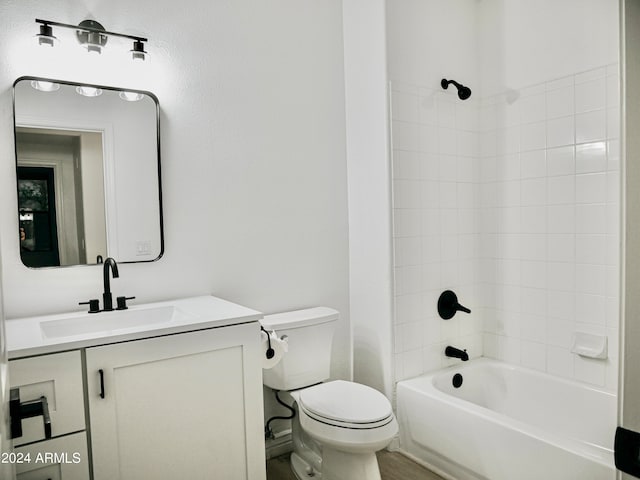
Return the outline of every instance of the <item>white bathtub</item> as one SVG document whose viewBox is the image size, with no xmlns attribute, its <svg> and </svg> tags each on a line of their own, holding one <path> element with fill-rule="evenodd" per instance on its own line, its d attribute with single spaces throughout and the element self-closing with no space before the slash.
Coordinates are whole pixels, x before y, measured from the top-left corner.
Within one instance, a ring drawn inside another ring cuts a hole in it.
<svg viewBox="0 0 640 480">
<path fill-rule="evenodd" d="M 425 376 L 399 382 L 397 386 L 397 407 L 400 426 L 400 447 L 406 453 L 448 477 L 458 480 L 484 479 L 495 480 L 612 480 L 616 478 L 612 452 L 616 421 L 616 395 L 578 383 L 493 360 L 481 358 Z M 463 384 L 455 389 L 451 380 L 457 372 L 463 376 Z"/>
</svg>

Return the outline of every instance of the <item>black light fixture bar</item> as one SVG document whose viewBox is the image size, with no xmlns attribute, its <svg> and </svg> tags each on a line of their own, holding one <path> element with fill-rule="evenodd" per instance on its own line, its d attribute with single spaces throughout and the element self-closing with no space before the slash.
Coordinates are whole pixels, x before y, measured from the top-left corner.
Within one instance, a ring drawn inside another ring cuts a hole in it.
<svg viewBox="0 0 640 480">
<path fill-rule="evenodd" d="M 98 33 L 104 35 L 113 36 L 130 39 L 135 41 L 144 42 L 148 42 L 147 38 L 125 34 L 103 30 L 86 26 L 82 26 L 62 23 L 58 22 L 40 19 L 35 18 L 35 22 L 44 25 L 62 27 L 82 31 Z"/>
</svg>

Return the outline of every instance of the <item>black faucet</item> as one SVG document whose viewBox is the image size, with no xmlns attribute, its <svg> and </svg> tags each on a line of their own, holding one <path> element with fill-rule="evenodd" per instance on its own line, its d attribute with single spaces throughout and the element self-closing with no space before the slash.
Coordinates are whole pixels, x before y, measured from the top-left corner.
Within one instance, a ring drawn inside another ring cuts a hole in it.
<svg viewBox="0 0 640 480">
<path fill-rule="evenodd" d="M 103 311 L 113 311 L 113 307 L 112 296 L 110 286 L 109 270 L 110 268 L 113 278 L 118 278 L 119 276 L 118 269 L 116 261 L 113 258 L 109 257 L 104 261 L 103 274 L 104 285 L 103 302 Z"/>
<path fill-rule="evenodd" d="M 461 350 L 452 346 L 447 346 L 445 349 L 445 354 L 447 357 L 458 358 L 462 360 L 463 361 L 468 361 L 469 357 L 466 351 L 467 350 Z"/>
</svg>

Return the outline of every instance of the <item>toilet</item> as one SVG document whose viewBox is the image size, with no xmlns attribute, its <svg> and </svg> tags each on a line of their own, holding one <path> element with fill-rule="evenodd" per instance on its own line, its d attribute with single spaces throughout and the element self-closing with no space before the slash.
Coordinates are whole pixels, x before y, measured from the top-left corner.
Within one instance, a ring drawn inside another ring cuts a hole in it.
<svg viewBox="0 0 640 480">
<path fill-rule="evenodd" d="M 333 335 L 339 314 L 336 310 L 324 306 L 266 316 L 260 322 L 267 331 L 274 331 L 287 342 L 287 351 L 273 368 L 263 369 L 263 384 L 273 390 L 287 392 L 283 397 L 295 410 L 292 426 L 293 451 L 291 455 L 291 466 L 298 480 L 332 480 L 380 480 L 380 474 L 375 453 L 388 445 L 398 432 L 398 426 L 389 401 L 383 394 L 366 385 L 340 380 L 326 382 L 330 375 L 330 364 Z"/>
</svg>

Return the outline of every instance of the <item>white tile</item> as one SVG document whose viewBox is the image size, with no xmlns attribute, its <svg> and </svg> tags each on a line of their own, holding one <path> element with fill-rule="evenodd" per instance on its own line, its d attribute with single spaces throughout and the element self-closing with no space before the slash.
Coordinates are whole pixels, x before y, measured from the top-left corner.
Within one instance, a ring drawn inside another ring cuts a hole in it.
<svg viewBox="0 0 640 480">
<path fill-rule="evenodd" d="M 412 149 L 418 151 L 425 153 L 435 154 L 439 152 L 438 145 L 439 140 L 437 127 L 429 125 L 418 125 L 417 128 L 418 141 L 417 148 Z"/>
<path fill-rule="evenodd" d="M 600 67 L 579 73 L 574 76 L 574 80 L 576 85 L 582 83 L 594 80 L 606 76 L 607 72 L 606 67 Z"/>
<path fill-rule="evenodd" d="M 580 204 L 589 203 L 604 203 L 607 199 L 607 178 L 606 173 L 596 173 L 592 174 L 586 174 L 576 175 L 576 203 Z"/>
<path fill-rule="evenodd" d="M 607 203 L 612 204 L 619 204 L 621 200 L 620 196 L 621 194 L 621 183 L 620 185 L 621 177 L 619 171 L 611 171 L 606 173 L 607 181 L 607 195 L 606 199 Z"/>
<path fill-rule="evenodd" d="M 419 171 L 419 178 L 422 180 L 426 180 L 437 181 L 439 178 L 439 158 L 438 154 L 432 153 L 418 153 Z"/>
<path fill-rule="evenodd" d="M 457 184 L 454 182 L 439 182 L 438 184 L 439 204 L 441 208 L 457 208 Z"/>
<path fill-rule="evenodd" d="M 428 372 L 440 369 L 442 366 L 442 348 L 440 344 L 436 345 L 428 345 L 424 347 L 423 352 L 423 361 L 424 371 Z"/>
<path fill-rule="evenodd" d="M 392 91 L 391 94 L 392 99 L 391 103 L 392 107 L 392 119 L 409 122 L 419 122 L 418 108 L 419 96 L 400 92 Z"/>
<path fill-rule="evenodd" d="M 407 295 L 400 295 L 395 297 L 395 312 L 396 310 L 395 323 L 397 324 L 411 322 L 420 320 L 422 317 L 422 297 L 418 294 L 411 294 Z"/>
<path fill-rule="evenodd" d="M 552 346 L 547 346 L 547 372 L 556 375 L 567 378 L 573 378 L 573 357 L 568 349 Z"/>
<path fill-rule="evenodd" d="M 559 89 L 574 85 L 574 80 L 573 76 L 568 76 L 546 82 L 546 87 L 545 85 L 547 91 L 551 91 Z"/>
<path fill-rule="evenodd" d="M 429 235 L 421 237 L 422 248 L 421 246 L 422 253 L 422 257 L 423 263 L 433 263 L 438 262 L 442 259 L 441 252 L 441 239 L 440 235 Z"/>
<path fill-rule="evenodd" d="M 546 204 L 546 195 L 547 193 L 546 178 L 535 178 L 533 179 L 526 179 L 521 181 L 521 201 L 522 205 L 542 205 Z"/>
<path fill-rule="evenodd" d="M 572 204 L 575 200 L 575 177 L 572 175 L 566 175 L 564 176 L 558 176 L 548 177 L 547 182 L 547 203 L 550 205 L 565 204 Z"/>
<path fill-rule="evenodd" d="M 424 322 L 420 321 L 412 322 L 400 325 L 400 331 L 402 335 L 402 341 L 403 351 L 408 351 L 423 347 L 422 342 L 424 335 L 423 329 L 424 327 Z"/>
<path fill-rule="evenodd" d="M 576 237 L 576 262 L 581 263 L 596 264 L 603 265 L 607 263 L 606 236 L 604 235 L 578 234 Z"/>
<path fill-rule="evenodd" d="M 565 321 L 555 318 L 549 318 L 547 321 L 547 339 L 546 343 L 551 346 L 568 349 L 571 347 L 572 343 L 574 328 L 573 322 Z"/>
<path fill-rule="evenodd" d="M 480 139 L 478 134 L 474 132 L 467 131 L 461 130 L 457 130 L 457 151 L 458 155 L 467 156 L 473 156 L 477 155 L 479 151 Z"/>
<path fill-rule="evenodd" d="M 436 289 L 440 289 L 442 285 L 442 277 L 443 279 L 442 270 L 443 268 L 442 263 L 438 262 L 423 265 L 421 271 L 421 283 L 423 291 L 428 291 Z"/>
<path fill-rule="evenodd" d="M 392 144 L 394 149 L 414 151 L 418 151 L 420 145 L 418 131 L 418 124 L 399 121 L 392 121 Z"/>
<path fill-rule="evenodd" d="M 575 173 L 575 169 L 574 146 L 567 146 L 563 147 L 558 147 L 546 150 L 547 166 L 547 174 L 550 176 L 571 174 Z"/>
<path fill-rule="evenodd" d="M 546 116 L 545 101 L 545 93 L 543 92 L 537 94 L 521 98 L 520 102 L 521 122 L 523 124 L 538 122 L 545 120 Z"/>
<path fill-rule="evenodd" d="M 557 118 L 549 119 L 546 124 L 546 128 L 547 144 L 549 148 L 574 144 L 575 139 L 574 130 L 574 116 L 566 116 Z"/>
<path fill-rule="evenodd" d="M 478 129 L 479 109 L 477 105 L 470 104 L 466 102 L 455 102 L 456 128 L 469 131 L 477 131 Z"/>
<path fill-rule="evenodd" d="M 418 293 L 421 289 L 422 277 L 421 279 L 422 274 L 421 267 L 417 266 L 409 266 L 405 267 L 396 267 L 394 272 L 395 288 L 395 295 L 400 295 L 414 293 Z"/>
<path fill-rule="evenodd" d="M 439 170 L 439 180 L 445 182 L 457 182 L 457 174 L 458 168 L 457 161 L 457 156 L 452 155 L 438 154 Z"/>
<path fill-rule="evenodd" d="M 432 93 L 426 91 L 421 93 L 419 100 L 419 110 L 418 108 L 419 122 L 422 124 L 434 126 L 437 124 L 437 113 L 435 95 Z"/>
<path fill-rule="evenodd" d="M 575 115 L 575 121 L 576 143 L 584 143 L 604 140 L 606 137 L 606 110 L 597 110 L 589 112 Z"/>
<path fill-rule="evenodd" d="M 543 234 L 530 234 L 526 235 L 520 235 L 516 242 L 522 246 L 521 258 L 525 260 L 544 261 L 547 259 L 547 236 Z"/>
<path fill-rule="evenodd" d="M 433 181 L 423 181 L 421 182 L 412 182 L 416 184 L 418 200 L 417 201 L 418 207 L 425 209 L 433 209 L 437 208 L 441 205 L 440 192 L 440 183 Z"/>
<path fill-rule="evenodd" d="M 620 139 L 612 139 L 607 142 L 607 152 L 608 170 L 612 170 L 616 171 L 620 169 Z"/>
<path fill-rule="evenodd" d="M 612 75 L 608 75 L 606 78 L 607 85 L 606 87 L 607 91 L 606 98 L 607 107 L 619 107 L 620 103 L 620 81 L 619 76 L 616 71 L 616 74 Z"/>
<path fill-rule="evenodd" d="M 421 194 L 419 182 L 408 180 L 394 180 L 394 188 L 393 192 L 394 204 L 394 208 L 420 208 L 420 194 Z"/>
<path fill-rule="evenodd" d="M 521 304 L 522 312 L 532 315 L 543 317 L 546 315 L 547 309 L 547 290 L 536 288 L 521 288 Z"/>
<path fill-rule="evenodd" d="M 394 252 L 395 250 L 394 261 L 396 266 L 420 265 L 422 263 L 421 252 L 421 241 L 419 237 L 403 237 L 399 238 L 396 238 L 394 244 Z"/>
<path fill-rule="evenodd" d="M 437 119 L 437 125 L 443 127 L 451 128 L 455 128 L 456 124 L 455 119 L 455 103 L 448 98 L 444 97 L 436 97 Z"/>
<path fill-rule="evenodd" d="M 547 207 L 547 228 L 549 233 L 574 233 L 575 229 L 575 205 L 555 205 Z"/>
<path fill-rule="evenodd" d="M 576 205 L 576 233 L 585 234 L 603 234 L 607 232 L 607 210 L 605 204 L 584 204 L 580 205 Z"/>
<path fill-rule="evenodd" d="M 499 354 L 498 349 L 498 339 L 497 335 L 489 333 L 484 333 L 483 335 L 484 355 L 491 358 L 497 359 Z"/>
<path fill-rule="evenodd" d="M 606 110 L 607 136 L 608 139 L 616 139 L 620 138 L 621 126 L 621 114 L 619 108 L 610 108 Z"/>
<path fill-rule="evenodd" d="M 572 83 L 571 85 L 552 90 L 546 92 L 546 109 L 547 119 L 568 116 L 574 114 L 574 88 Z"/>
<path fill-rule="evenodd" d="M 394 209 L 393 217 L 394 223 L 394 235 L 398 237 L 411 236 L 416 236 L 420 235 L 421 229 L 421 211 L 418 209 Z"/>
<path fill-rule="evenodd" d="M 525 206 L 521 208 L 521 218 L 520 231 L 523 233 L 545 233 L 547 229 L 547 208 L 540 206 Z"/>
<path fill-rule="evenodd" d="M 538 316 L 526 313 L 522 313 L 520 316 L 521 320 L 521 338 L 528 341 L 544 343 L 547 337 L 546 330 L 546 316 Z"/>
<path fill-rule="evenodd" d="M 547 314 L 548 318 L 560 319 L 566 321 L 573 321 L 575 317 L 575 293 L 564 290 L 547 290 Z"/>
<path fill-rule="evenodd" d="M 522 240 L 525 236 L 518 234 L 502 234 L 498 236 L 498 250 L 501 258 L 513 260 L 519 260 L 524 257 L 524 249 L 528 248 Z M 531 260 L 537 260 L 537 258 L 525 258 Z"/>
<path fill-rule="evenodd" d="M 418 349 L 407 352 L 400 354 L 402 360 L 402 364 L 403 376 L 405 379 L 414 377 L 419 375 L 423 373 L 422 356 L 422 349 Z"/>
<path fill-rule="evenodd" d="M 546 371 L 546 347 L 544 344 L 527 341 L 521 341 L 521 362 L 523 366 L 541 371 Z"/>
<path fill-rule="evenodd" d="M 498 339 L 498 347 L 500 354 L 501 359 L 506 362 L 514 364 L 520 364 L 521 360 L 521 352 L 520 343 L 519 339 L 515 338 L 499 336 Z"/>
<path fill-rule="evenodd" d="M 393 171 L 394 179 L 418 179 L 420 176 L 420 157 L 418 153 L 409 151 L 399 150 L 395 150 L 393 154 Z"/>
<path fill-rule="evenodd" d="M 597 295 L 606 295 L 606 267 L 602 265 L 576 264 L 575 270 L 576 272 L 576 292 L 581 293 Z"/>
<path fill-rule="evenodd" d="M 521 151 L 526 151 L 542 149 L 546 148 L 546 126 L 545 122 L 539 122 L 523 125 L 522 124 L 520 131 L 520 143 Z"/>
<path fill-rule="evenodd" d="M 547 259 L 552 262 L 571 262 L 575 261 L 575 235 L 571 234 L 547 234 Z"/>
<path fill-rule="evenodd" d="M 457 155 L 457 133 L 455 129 L 449 128 L 439 127 L 437 130 L 438 148 L 438 152 L 441 154 L 453 155 Z"/>
<path fill-rule="evenodd" d="M 439 210 L 436 208 L 425 208 L 420 210 L 420 219 L 422 235 L 432 235 L 439 234 Z"/>
<path fill-rule="evenodd" d="M 601 77 L 590 81 L 576 84 L 575 89 L 575 107 L 576 113 L 580 113 L 606 108 L 606 77 Z"/>
<path fill-rule="evenodd" d="M 459 156 L 457 160 L 457 181 L 467 183 L 476 182 L 478 178 L 478 174 L 479 166 L 478 159 L 474 157 Z"/>
<path fill-rule="evenodd" d="M 546 164 L 546 157 L 545 150 L 536 150 L 534 151 L 524 152 L 520 155 L 521 175 L 522 178 L 529 178 L 544 177 L 546 174 L 547 165 Z"/>
<path fill-rule="evenodd" d="M 590 173 L 603 172 L 607 170 L 606 142 L 599 142 L 576 145 L 576 173 Z"/>
<path fill-rule="evenodd" d="M 515 180 L 520 179 L 521 171 L 521 160 L 520 156 L 516 153 L 512 154 L 506 155 L 497 158 L 497 166 L 501 176 L 501 179 L 506 181 L 511 180 Z"/>
<path fill-rule="evenodd" d="M 540 288 L 546 288 L 547 284 L 547 265 L 545 262 L 529 261 L 521 261 L 521 283 L 523 287 Z"/>
<path fill-rule="evenodd" d="M 547 280 L 547 285 L 550 290 L 558 290 L 573 291 L 575 284 L 576 286 L 576 273 L 573 263 L 563 262 L 549 262 L 546 264 Z"/>
<path fill-rule="evenodd" d="M 457 236 L 453 235 L 441 235 L 441 260 L 444 262 L 455 262 L 458 258 L 458 247 Z"/>
<path fill-rule="evenodd" d="M 602 325 L 606 325 L 606 297 L 599 295 L 580 294 L 576 294 L 576 320 L 580 322 Z"/>
</svg>

